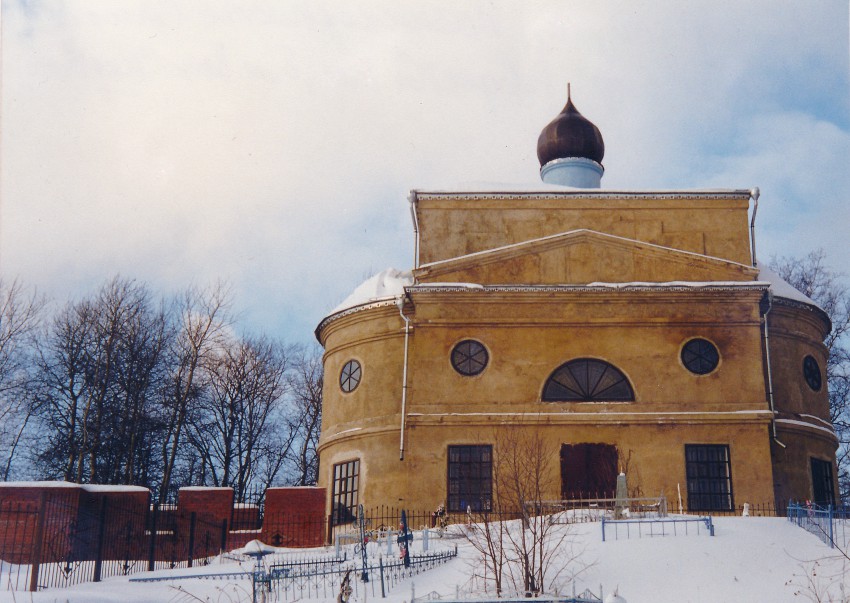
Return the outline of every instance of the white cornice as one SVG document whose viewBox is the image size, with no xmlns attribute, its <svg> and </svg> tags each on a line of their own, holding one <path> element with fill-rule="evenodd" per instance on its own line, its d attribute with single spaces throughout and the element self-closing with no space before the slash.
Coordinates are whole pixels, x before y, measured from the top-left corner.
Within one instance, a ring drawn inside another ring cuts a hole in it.
<svg viewBox="0 0 850 603">
<path fill-rule="evenodd" d="M 416 285 L 405 287 L 405 291 L 411 293 L 465 293 L 469 294 L 530 293 L 572 293 L 577 292 L 590 293 L 635 292 L 721 292 L 764 291 L 771 285 L 766 282 L 752 281 L 683 282 L 662 283 L 595 283 L 579 285 L 485 285 L 466 283 L 433 283 Z M 321 342 L 320 334 L 330 324 L 347 316 L 374 309 L 396 305 L 396 297 L 390 297 L 358 305 L 325 317 L 315 329 L 316 338 Z"/>
<path fill-rule="evenodd" d="M 529 199 L 540 200 L 565 198 L 584 199 L 615 199 L 620 200 L 641 199 L 690 200 L 727 200 L 733 198 L 749 200 L 751 191 L 740 189 L 691 190 L 642 190 L 638 191 L 583 189 L 546 190 L 541 187 L 541 190 L 512 190 L 508 189 L 491 191 L 475 190 L 462 191 L 414 190 L 417 201 L 446 199 L 475 200 L 502 199 Z"/>
<path fill-rule="evenodd" d="M 523 293 L 578 292 L 588 292 L 603 293 L 615 291 L 638 292 L 644 291 L 685 292 L 701 291 L 718 292 L 745 291 L 762 291 L 769 288 L 769 283 L 758 281 L 738 281 L 692 282 L 681 281 L 682 282 L 651 283 L 647 282 L 627 283 L 595 283 L 576 285 L 485 285 L 471 286 L 465 283 L 432 283 L 409 286 L 405 289 L 412 293 L 418 292 L 433 293 L 441 292 L 490 293 L 516 292 Z"/>
</svg>

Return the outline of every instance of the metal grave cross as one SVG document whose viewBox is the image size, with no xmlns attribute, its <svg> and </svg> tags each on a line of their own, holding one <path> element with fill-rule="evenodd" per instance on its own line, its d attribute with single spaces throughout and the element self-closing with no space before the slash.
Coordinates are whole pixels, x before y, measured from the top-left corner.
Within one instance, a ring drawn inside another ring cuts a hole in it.
<svg viewBox="0 0 850 603">
<path fill-rule="evenodd" d="M 364 509 L 361 503 L 358 507 L 358 519 L 360 535 L 360 548 L 362 564 L 361 582 L 369 582 L 367 551 L 367 542 L 365 532 L 365 526 Z"/>
<path fill-rule="evenodd" d="M 400 551 L 400 555 L 406 568 L 410 566 L 410 561 L 409 546 L 413 539 L 413 534 L 408 529 L 406 513 L 403 509 L 402 512 L 400 527 L 400 532 L 397 538 Z"/>
</svg>

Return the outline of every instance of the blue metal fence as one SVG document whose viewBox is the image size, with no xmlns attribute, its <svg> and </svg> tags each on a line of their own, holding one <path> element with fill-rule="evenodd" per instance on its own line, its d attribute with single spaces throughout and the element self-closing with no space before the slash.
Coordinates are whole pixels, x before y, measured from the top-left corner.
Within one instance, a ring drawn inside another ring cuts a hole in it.
<svg viewBox="0 0 850 603">
<path fill-rule="evenodd" d="M 794 522 L 800 527 L 815 535 L 832 548 L 839 547 L 846 550 L 850 533 L 847 528 L 850 520 L 850 506 L 844 505 L 835 507 L 831 505 L 824 507 L 809 502 L 799 503 L 791 501 L 788 506 L 787 515 L 788 520 Z"/>
<path fill-rule="evenodd" d="M 633 536 L 639 538 L 645 537 L 687 535 L 692 531 L 699 535 L 701 531 L 714 537 L 714 524 L 711 516 L 679 516 L 673 517 L 640 519 L 612 520 L 602 517 L 601 521 L 602 535 L 602 541 L 606 542 L 606 531 L 613 531 L 615 540 L 622 536 L 628 539 Z"/>
</svg>

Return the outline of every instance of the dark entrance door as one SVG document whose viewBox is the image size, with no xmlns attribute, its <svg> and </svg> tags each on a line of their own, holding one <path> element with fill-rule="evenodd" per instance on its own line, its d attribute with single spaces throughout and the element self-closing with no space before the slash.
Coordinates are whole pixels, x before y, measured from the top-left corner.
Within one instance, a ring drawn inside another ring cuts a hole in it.
<svg viewBox="0 0 850 603">
<path fill-rule="evenodd" d="M 562 498 L 568 500 L 587 498 L 613 498 L 615 493 L 617 472 L 617 449 L 613 445 L 597 443 L 586 443 L 582 444 L 562 444 L 560 455 L 562 487 Z"/>
</svg>

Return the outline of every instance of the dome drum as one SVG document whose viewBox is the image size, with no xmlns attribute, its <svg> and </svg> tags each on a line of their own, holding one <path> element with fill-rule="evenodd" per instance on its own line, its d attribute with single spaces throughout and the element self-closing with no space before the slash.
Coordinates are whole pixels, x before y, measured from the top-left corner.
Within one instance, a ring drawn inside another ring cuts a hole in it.
<svg viewBox="0 0 850 603">
<path fill-rule="evenodd" d="M 602 165 L 593 160 L 581 157 L 570 157 L 551 160 L 540 168 L 541 180 L 547 183 L 578 188 L 600 188 L 601 180 L 604 170 Z"/>
</svg>

